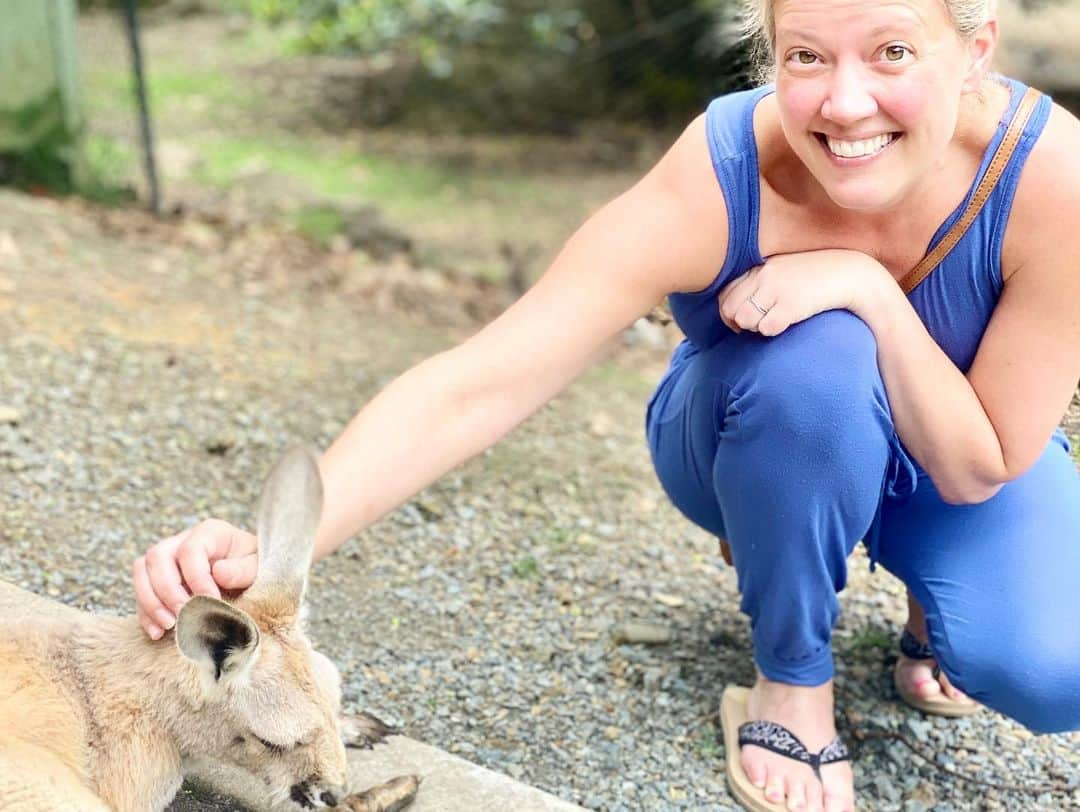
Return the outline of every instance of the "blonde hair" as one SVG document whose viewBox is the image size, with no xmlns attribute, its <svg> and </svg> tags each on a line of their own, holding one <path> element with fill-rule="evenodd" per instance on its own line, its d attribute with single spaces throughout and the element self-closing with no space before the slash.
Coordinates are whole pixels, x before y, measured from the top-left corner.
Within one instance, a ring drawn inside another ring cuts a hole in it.
<svg viewBox="0 0 1080 812">
<path fill-rule="evenodd" d="M 756 79 L 763 82 L 771 80 L 774 60 L 775 24 L 773 13 L 774 0 L 740 0 L 742 8 L 740 27 L 742 35 L 751 42 Z M 969 39 L 986 23 L 995 17 L 996 0 L 942 0 L 957 33 L 964 40 Z"/>
</svg>

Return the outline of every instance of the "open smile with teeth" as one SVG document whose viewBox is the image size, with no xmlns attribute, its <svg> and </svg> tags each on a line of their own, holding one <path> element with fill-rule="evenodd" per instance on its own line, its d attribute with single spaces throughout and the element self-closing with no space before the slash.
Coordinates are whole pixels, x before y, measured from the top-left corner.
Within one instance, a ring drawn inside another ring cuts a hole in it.
<svg viewBox="0 0 1080 812">
<path fill-rule="evenodd" d="M 900 133 L 884 133 L 871 138 L 860 140 L 846 140 L 835 138 L 819 133 L 818 138 L 834 156 L 841 158 L 859 158 L 873 155 L 883 150 L 899 137 Z"/>
</svg>

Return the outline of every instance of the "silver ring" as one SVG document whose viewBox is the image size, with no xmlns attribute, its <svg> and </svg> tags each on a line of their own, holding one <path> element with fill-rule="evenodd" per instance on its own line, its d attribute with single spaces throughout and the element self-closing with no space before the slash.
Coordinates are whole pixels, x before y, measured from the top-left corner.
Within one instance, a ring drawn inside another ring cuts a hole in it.
<svg viewBox="0 0 1080 812">
<path fill-rule="evenodd" d="M 760 312 L 763 316 L 767 315 L 770 308 L 764 308 L 758 303 L 754 300 L 752 296 L 749 296 L 747 301 Z"/>
</svg>

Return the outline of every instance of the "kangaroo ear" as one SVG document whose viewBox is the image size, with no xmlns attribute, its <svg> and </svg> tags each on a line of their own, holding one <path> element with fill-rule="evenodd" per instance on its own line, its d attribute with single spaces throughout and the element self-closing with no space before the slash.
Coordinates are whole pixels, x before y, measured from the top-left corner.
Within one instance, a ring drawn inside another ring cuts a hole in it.
<svg viewBox="0 0 1080 812">
<path fill-rule="evenodd" d="M 255 659 L 260 640 L 258 628 L 250 616 L 241 610 L 220 600 L 205 596 L 195 596 L 183 606 L 177 619 L 176 641 L 181 653 L 198 665 L 205 682 L 209 685 L 218 685 L 230 682 L 246 672 Z"/>
<path fill-rule="evenodd" d="M 323 504 L 323 487 L 315 453 L 304 447 L 295 447 L 285 454 L 272 471 L 263 488 L 257 519 L 257 530 L 259 562 L 257 576 L 250 593 L 262 595 L 271 591 L 278 596 L 283 596 L 298 609 L 302 601 Z"/>
</svg>

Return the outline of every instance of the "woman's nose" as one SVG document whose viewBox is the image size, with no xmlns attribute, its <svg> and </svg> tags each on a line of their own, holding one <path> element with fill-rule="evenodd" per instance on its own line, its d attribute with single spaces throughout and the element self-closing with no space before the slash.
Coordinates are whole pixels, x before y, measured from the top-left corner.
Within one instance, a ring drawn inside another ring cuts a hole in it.
<svg viewBox="0 0 1080 812">
<path fill-rule="evenodd" d="M 824 118 L 842 125 L 848 125 L 873 116 L 878 110 L 877 102 L 868 79 L 857 66 L 846 66 L 840 65 L 833 73 L 826 98 L 821 111 Z"/>
</svg>

